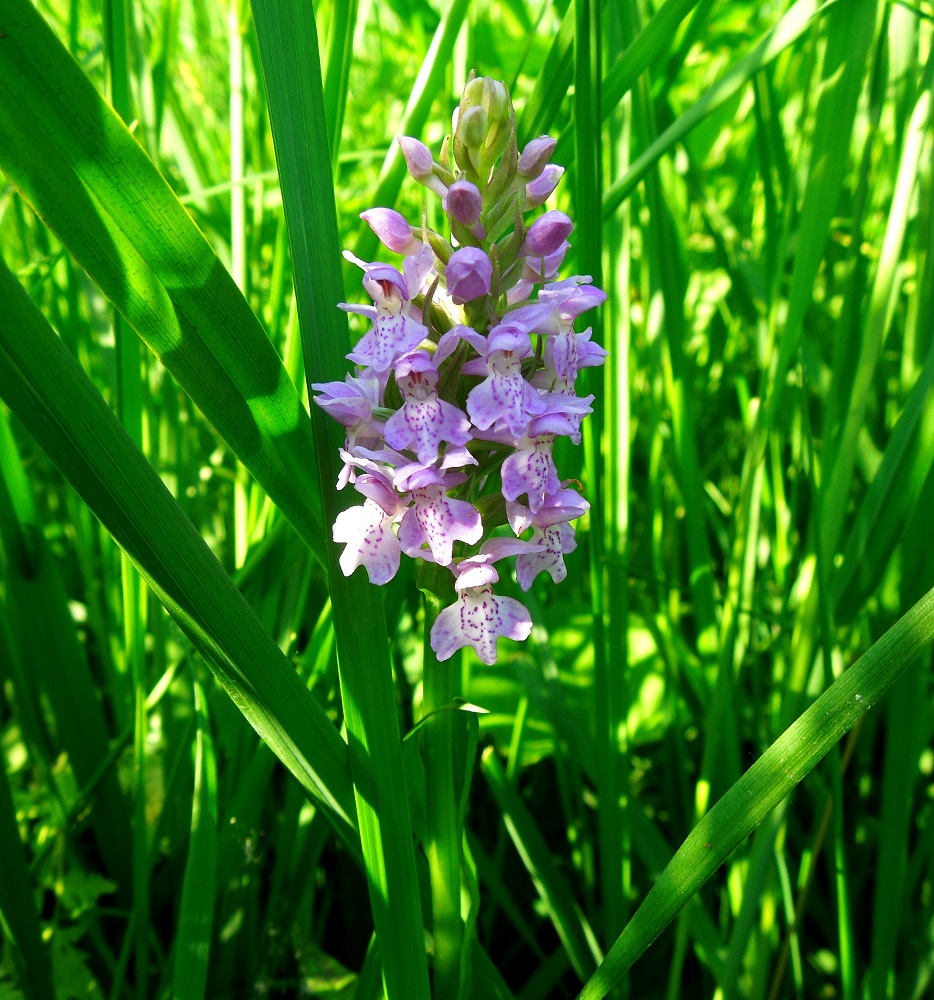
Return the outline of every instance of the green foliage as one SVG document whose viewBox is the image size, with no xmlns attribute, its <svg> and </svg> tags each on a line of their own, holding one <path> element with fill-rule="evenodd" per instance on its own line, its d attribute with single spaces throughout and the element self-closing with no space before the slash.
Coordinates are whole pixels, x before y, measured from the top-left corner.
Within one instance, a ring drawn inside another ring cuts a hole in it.
<svg viewBox="0 0 934 1000">
<path fill-rule="evenodd" d="M 934 639 L 934 232 L 933 19 L 926 3 L 683 0 L 600 2 L 239 3 L 7 1 L 0 26 L 0 555 L 0 998 L 310 996 L 351 998 L 764 997 L 921 997 L 930 993 L 934 954 L 931 650 Z M 339 433 L 307 399 L 306 382 L 341 378 L 353 335 L 335 302 L 362 300 L 358 272 L 340 265 L 342 246 L 369 260 L 384 254 L 358 212 L 382 204 L 421 220 L 421 189 L 407 177 L 394 137 L 411 133 L 438 150 L 470 69 L 507 81 L 516 102 L 520 142 L 548 132 L 568 173 L 552 203 L 576 219 L 569 265 L 609 291 L 594 334 L 611 352 L 605 369 L 587 372 L 597 408 L 582 448 L 565 447 L 558 468 L 579 480 L 592 506 L 562 586 L 539 580 L 525 597 L 537 626 L 526 645 L 503 643 L 495 668 L 465 654 L 439 665 L 422 639 L 439 607 L 431 585 L 407 569 L 381 591 L 340 573 L 328 528 L 343 501 L 333 490 Z"/>
</svg>

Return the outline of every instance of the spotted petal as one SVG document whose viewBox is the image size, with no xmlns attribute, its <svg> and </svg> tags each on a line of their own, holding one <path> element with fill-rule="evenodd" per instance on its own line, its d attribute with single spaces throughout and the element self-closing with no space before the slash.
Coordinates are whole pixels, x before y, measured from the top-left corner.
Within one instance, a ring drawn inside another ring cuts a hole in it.
<svg viewBox="0 0 934 1000">
<path fill-rule="evenodd" d="M 350 508 L 340 513 L 333 526 L 333 540 L 346 545 L 339 561 L 344 575 L 349 577 L 359 565 L 365 566 L 370 582 L 375 585 L 385 584 L 395 576 L 400 564 L 400 545 L 391 527 L 394 517 L 387 516 L 382 507 L 371 499 L 367 499 L 363 505 Z"/>
<path fill-rule="evenodd" d="M 491 585 L 487 585 L 467 588 L 459 592 L 457 602 L 440 612 L 431 630 L 430 644 L 439 660 L 446 660 L 462 647 L 470 645 L 484 663 L 491 665 L 497 662 L 497 638 L 501 636 L 520 641 L 528 637 L 533 626 L 529 611 L 518 601 L 511 598 L 494 596 Z"/>
</svg>

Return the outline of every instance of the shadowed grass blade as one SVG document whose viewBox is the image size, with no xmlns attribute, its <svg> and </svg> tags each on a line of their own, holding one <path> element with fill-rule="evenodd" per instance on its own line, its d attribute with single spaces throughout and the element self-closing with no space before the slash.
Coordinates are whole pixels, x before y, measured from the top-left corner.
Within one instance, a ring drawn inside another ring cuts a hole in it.
<svg viewBox="0 0 934 1000">
<path fill-rule="evenodd" d="M 0 856 L 3 860 L 3 876 L 0 880 L 0 929 L 26 995 L 37 1000 L 54 1000 L 56 994 L 52 983 L 49 957 L 43 941 L 28 867 L 20 836 L 5 763 L 0 756 Z M 0 654 L 6 653 L 4 636 L 0 634 Z"/>
</svg>

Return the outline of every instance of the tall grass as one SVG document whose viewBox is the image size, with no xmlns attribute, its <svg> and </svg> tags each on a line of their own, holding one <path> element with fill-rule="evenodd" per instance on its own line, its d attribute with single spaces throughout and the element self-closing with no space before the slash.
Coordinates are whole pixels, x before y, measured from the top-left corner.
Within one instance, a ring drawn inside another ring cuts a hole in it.
<svg viewBox="0 0 934 1000">
<path fill-rule="evenodd" d="M 119 3 L 7 0 L 0 22 L 0 738 L 0 996 L 417 998 L 923 998 L 934 974 L 931 651 L 934 634 L 934 126 L 934 12 L 925 1 L 506 3 Z M 437 151 L 470 68 L 512 86 L 521 141 L 551 133 L 567 173 L 552 202 L 576 221 L 568 273 L 591 274 L 610 296 L 594 327 L 610 358 L 587 376 L 598 401 L 582 446 L 558 457 L 592 504 L 562 586 L 539 581 L 525 598 L 537 624 L 527 644 L 503 643 L 493 668 L 468 653 L 439 665 L 423 640 L 434 607 L 409 568 L 381 591 L 341 574 L 330 539 L 339 435 L 307 400 L 306 382 L 341 378 L 353 336 L 335 302 L 361 300 L 358 273 L 340 264 L 342 246 L 372 260 L 381 252 L 359 211 L 384 204 L 420 220 L 423 205 L 393 139 L 415 134 Z"/>
</svg>

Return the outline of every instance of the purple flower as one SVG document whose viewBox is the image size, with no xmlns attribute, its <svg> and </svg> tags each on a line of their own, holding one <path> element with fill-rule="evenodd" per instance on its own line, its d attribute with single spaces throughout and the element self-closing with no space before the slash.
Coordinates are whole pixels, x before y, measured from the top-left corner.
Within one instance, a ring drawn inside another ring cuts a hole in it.
<svg viewBox="0 0 934 1000">
<path fill-rule="evenodd" d="M 472 183 L 463 179 L 454 182 L 448 189 L 442 204 L 446 212 L 454 219 L 468 227 L 474 227 L 479 221 L 483 206 L 482 197 L 478 188 Z"/>
<path fill-rule="evenodd" d="M 399 145 L 402 150 L 409 172 L 414 179 L 443 198 L 447 192 L 447 187 L 436 175 L 434 171 L 434 160 L 428 147 L 418 140 L 410 137 L 403 136 L 398 139 Z"/>
<path fill-rule="evenodd" d="M 533 628 L 529 611 L 516 599 L 494 596 L 490 583 L 477 587 L 466 587 L 459 591 L 457 602 L 443 610 L 436 619 L 430 634 L 430 643 L 438 659 L 446 660 L 462 647 L 470 645 L 484 663 L 491 665 L 497 662 L 496 638 L 500 636 L 520 641 L 527 638 Z"/>
<path fill-rule="evenodd" d="M 364 474 L 357 478 L 355 487 L 367 497 L 363 505 L 350 508 L 338 514 L 333 527 L 333 541 L 346 544 L 339 561 L 344 575 L 349 577 L 359 565 L 363 565 L 372 584 L 383 585 L 394 577 L 399 568 L 401 547 L 392 527 L 405 510 L 404 502 L 392 489 L 385 477 L 379 474 Z"/>
<path fill-rule="evenodd" d="M 546 495 L 557 493 L 560 488 L 560 483 L 552 456 L 552 450 L 555 438 L 555 433 L 542 433 L 533 437 L 525 436 L 517 442 L 517 450 L 506 458 L 502 467 L 503 496 L 508 501 L 513 501 L 523 494 L 528 494 L 528 506 L 535 513 L 544 505 Z"/>
<path fill-rule="evenodd" d="M 445 279 L 449 293 L 454 303 L 460 305 L 476 299 L 489 293 L 493 274 L 493 266 L 488 257 L 482 250 L 471 247 L 465 247 L 456 251 L 451 257 L 445 269 Z"/>
<path fill-rule="evenodd" d="M 501 420 L 515 438 L 523 437 L 530 419 L 545 412 L 546 407 L 539 393 L 522 377 L 521 360 L 532 350 L 528 334 L 501 324 L 488 337 L 486 362 L 487 378 L 469 392 L 466 403 L 468 413 L 474 425 L 481 430 L 485 430 Z"/>
<path fill-rule="evenodd" d="M 547 165 L 557 143 L 555 139 L 547 136 L 541 136 L 529 142 L 518 159 L 517 172 L 521 177 L 530 180 L 539 176 Z"/>
<path fill-rule="evenodd" d="M 529 210 L 538 207 L 543 204 L 554 191 L 564 172 L 564 168 L 556 165 L 548 165 L 538 177 L 526 184 L 525 191 L 525 209 Z"/>
<path fill-rule="evenodd" d="M 554 252 L 567 238 L 573 230 L 573 224 L 568 216 L 560 211 L 553 210 L 547 212 L 535 221 L 526 233 L 525 241 L 520 249 L 520 256 L 545 257 Z"/>
<path fill-rule="evenodd" d="M 375 302 L 375 316 L 371 330 L 358 342 L 354 351 L 347 355 L 348 359 L 362 366 L 371 367 L 377 373 L 385 372 L 397 358 L 417 347 L 428 334 L 427 329 L 409 315 L 409 292 L 405 278 L 397 269 L 388 265 L 364 265 L 366 271 L 362 283 Z M 361 313 L 372 316 L 372 308 L 340 304 L 345 311 Z"/>
<path fill-rule="evenodd" d="M 444 566 L 452 563 L 454 542 L 460 540 L 474 545 L 483 535 L 483 527 L 479 513 L 470 503 L 446 497 L 443 485 L 436 483 L 412 490 L 411 496 L 414 504 L 406 513 L 400 522 L 398 540 L 404 552 L 410 556 L 419 556 Z M 423 544 L 429 544 L 430 554 L 422 550 Z"/>
<path fill-rule="evenodd" d="M 517 579 L 523 590 L 527 591 L 538 574 L 544 571 L 549 573 L 555 583 L 561 582 L 568 575 L 563 556 L 577 548 L 573 527 L 566 523 L 581 516 L 591 506 L 572 489 L 562 489 L 557 494 L 547 497 L 543 505 L 534 515 L 521 504 L 507 504 L 507 512 L 511 526 L 517 533 L 531 526 L 533 530 L 529 549 L 519 554 L 516 563 Z"/>
<path fill-rule="evenodd" d="M 399 212 L 386 208 L 374 208 L 363 212 L 360 217 L 366 222 L 384 245 L 393 252 L 406 255 L 416 254 L 422 245 L 421 241 L 413 235 L 412 227 Z"/>
<path fill-rule="evenodd" d="M 426 351 L 417 351 L 400 360 L 395 367 L 396 381 L 405 399 L 403 407 L 389 418 L 385 426 L 385 441 L 394 449 L 415 449 L 420 463 L 429 465 L 437 461 L 440 442 L 447 441 L 457 445 L 465 445 L 471 439 L 469 422 L 464 414 L 453 405 L 438 398 L 438 372 Z"/>
</svg>

